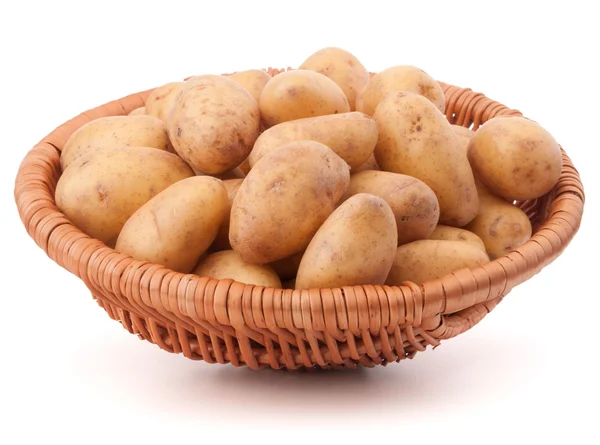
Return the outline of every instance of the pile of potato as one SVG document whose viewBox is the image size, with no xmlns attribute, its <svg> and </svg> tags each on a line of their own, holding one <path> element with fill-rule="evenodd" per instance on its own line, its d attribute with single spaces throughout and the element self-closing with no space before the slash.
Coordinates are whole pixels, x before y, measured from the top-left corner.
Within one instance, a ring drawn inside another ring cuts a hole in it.
<svg viewBox="0 0 600 445">
<path fill-rule="evenodd" d="M 326 48 L 310 56 L 299 68 L 273 77 L 260 70 L 243 71 L 229 76 L 202 75 L 154 89 L 143 107 L 123 116 L 95 119 L 74 132 L 61 152 L 62 173 L 56 189 L 56 205 L 83 232 L 136 259 L 161 264 L 176 271 L 264 286 L 302 289 L 367 284 L 398 285 L 407 280 L 417 283 L 440 277 L 461 268 L 481 265 L 528 241 L 533 231 L 528 217 L 513 202 L 540 197 L 550 191 L 559 178 L 562 164 L 560 147 L 550 134 L 535 122 L 519 117 L 497 117 L 475 131 L 451 125 L 444 116 L 445 100 L 441 86 L 425 72 L 412 66 L 395 66 L 372 77 L 356 57 L 340 48 Z"/>
</svg>

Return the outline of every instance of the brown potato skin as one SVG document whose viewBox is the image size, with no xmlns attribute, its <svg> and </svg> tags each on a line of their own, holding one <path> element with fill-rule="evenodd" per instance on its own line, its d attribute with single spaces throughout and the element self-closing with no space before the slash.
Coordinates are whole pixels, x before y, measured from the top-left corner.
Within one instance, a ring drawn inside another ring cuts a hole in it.
<svg viewBox="0 0 600 445">
<path fill-rule="evenodd" d="M 468 230 L 444 225 L 438 225 L 428 237 L 428 239 L 435 240 L 440 240 L 459 241 L 471 243 L 485 251 L 486 249 L 485 245 L 481 238 L 474 233 Z"/>
<path fill-rule="evenodd" d="M 129 147 L 100 151 L 95 151 L 77 159 L 67 167 L 59 179 L 55 194 L 57 206 L 71 222 L 86 234 L 103 242 L 108 246 L 114 246 L 120 231 L 131 215 L 158 193 L 178 181 L 194 175 L 189 166 L 174 154 L 148 147 Z"/>
<path fill-rule="evenodd" d="M 367 161 L 373 153 L 378 138 L 376 122 L 370 117 L 360 112 L 346 113 L 294 120 L 281 123 L 270 128 L 259 136 L 249 157 L 250 166 L 254 166 L 264 155 L 290 142 L 302 140 L 311 140 L 319 142 L 327 146 L 348 163 L 351 168 L 356 168 Z"/>
<path fill-rule="evenodd" d="M 349 169 L 346 163 L 325 145 L 312 141 L 298 141 L 276 150 L 262 158 L 248 174 L 233 201 L 230 224 L 230 242 L 233 249 L 239 253 L 245 261 L 257 264 L 270 263 L 289 256 L 305 249 L 315 232 L 331 213 L 347 188 L 349 181 Z"/>
<path fill-rule="evenodd" d="M 276 261 L 269 264 L 275 271 L 282 281 L 288 281 L 294 279 L 296 277 L 301 260 L 304 254 L 304 251 L 300 251 L 300 252 L 285 258 Z"/>
<path fill-rule="evenodd" d="M 107 149 L 127 147 L 150 147 L 168 151 L 172 151 L 166 126 L 163 122 L 152 116 L 140 115 L 132 116 L 112 116 L 95 119 L 82 126 L 70 136 L 62 150 L 60 160 L 63 171 L 75 160 L 84 155 L 100 149 Z"/>
<path fill-rule="evenodd" d="M 406 92 L 395 92 L 386 97 L 379 105 L 374 116 L 378 126 L 379 140 L 375 150 L 375 156 L 382 170 L 414 176 L 428 185 L 437 196 L 440 208 L 440 223 L 460 227 L 466 224 L 474 218 L 478 209 L 478 197 L 473 175 L 466 153 L 462 150 L 458 139 L 444 115 L 428 100 L 422 96 Z"/>
<path fill-rule="evenodd" d="M 260 114 L 266 128 L 288 121 L 317 116 L 350 112 L 348 101 L 343 91 L 334 81 L 323 75 L 310 70 L 292 70 L 275 75 L 265 86 L 262 92 L 259 104 Z"/>
<path fill-rule="evenodd" d="M 146 102 L 146 114 L 154 116 L 166 123 L 167 123 L 170 112 L 178 96 L 180 88 L 184 85 L 184 82 L 171 82 L 154 89 L 149 96 Z"/>
<path fill-rule="evenodd" d="M 331 288 L 355 285 L 380 284 L 384 283 L 394 260 L 397 246 L 397 231 L 394 215 L 390 207 L 382 198 L 364 193 L 360 193 L 351 197 L 337 208 L 322 225 L 311 240 L 302 258 L 296 279 L 296 289 Z"/>
<path fill-rule="evenodd" d="M 489 194 L 482 194 L 480 197 L 480 208 L 477 216 L 464 228 L 479 236 L 485 245 L 485 248 L 490 258 L 495 259 L 507 254 L 515 248 L 523 244 L 532 237 L 532 227 L 529 219 L 525 213 L 519 208 L 499 197 Z"/>
<path fill-rule="evenodd" d="M 227 192 L 228 200 L 226 215 L 220 226 L 216 237 L 211 248 L 211 250 L 215 251 L 230 250 L 231 246 L 229 240 L 229 236 L 230 216 L 233 200 L 243 181 L 243 179 L 229 179 L 221 181 Z"/>
<path fill-rule="evenodd" d="M 232 250 L 225 250 L 219 252 L 213 253 L 202 259 L 193 272 L 195 274 L 199 276 L 207 276 L 216 279 L 231 279 L 238 282 L 248 284 L 267 287 L 278 288 L 282 287 L 281 281 L 272 268 L 267 265 L 258 265 L 245 262 L 239 254 Z"/>
<path fill-rule="evenodd" d="M 144 106 L 133 109 L 130 113 L 129 111 L 128 116 L 142 115 L 146 114 L 145 111 L 145 106 Z"/>
<path fill-rule="evenodd" d="M 236 82 L 249 92 L 258 104 L 263 90 L 268 81 L 271 80 L 272 76 L 263 70 L 248 70 L 244 71 L 240 71 L 226 77 Z"/>
<path fill-rule="evenodd" d="M 128 219 L 120 233 L 116 243 L 115 250 L 129 255 L 138 260 L 160 264 L 177 272 L 188 273 L 194 268 L 215 237 L 220 226 L 227 213 L 227 193 L 221 181 L 209 176 L 196 176 L 181 180 L 168 187 L 142 206 Z"/>
<path fill-rule="evenodd" d="M 204 75 L 192 78 L 183 86 L 169 116 L 168 129 L 172 144 L 179 156 L 197 171 L 212 175 L 223 173 L 236 167 L 248 156 L 259 133 L 260 119 L 256 102 L 248 92 L 237 83 L 223 76 Z"/>
<path fill-rule="evenodd" d="M 487 255 L 480 247 L 473 244 L 460 241 L 420 240 L 397 247 L 396 256 L 385 284 L 390 285 L 400 285 L 405 281 L 410 281 L 418 285 L 430 280 L 442 277 L 463 268 L 480 266 L 490 261 Z"/>
<path fill-rule="evenodd" d="M 424 96 L 429 100 L 444 114 L 445 108 L 445 99 L 443 91 L 438 82 L 426 73 L 420 69 L 412 66 L 397 66 L 386 69 L 375 75 L 368 83 L 358 95 L 356 99 L 356 110 L 372 116 L 380 102 L 391 93 L 398 91 L 405 91 L 410 92 Z"/>
<path fill-rule="evenodd" d="M 366 85 L 370 79 L 369 73 L 356 57 L 347 51 L 340 48 L 332 47 L 328 47 L 320 50 L 314 53 L 300 65 L 299 69 L 315 71 L 328 77 L 338 84 L 346 96 L 351 110 L 355 111 L 355 99 L 357 95 Z"/>
<path fill-rule="evenodd" d="M 562 157 L 560 148 L 553 136 L 535 122 L 522 117 L 499 117 L 492 119 L 479 128 L 469 144 L 468 157 L 475 173 L 494 194 L 510 200 L 520 200 L 535 199 L 549 192 L 557 182 L 560 176 L 562 165 Z"/>
<path fill-rule="evenodd" d="M 454 131 L 460 142 L 460 146 L 467 152 L 468 146 L 470 141 L 476 133 L 472 130 L 459 125 L 452 124 L 452 128 Z"/>
<path fill-rule="evenodd" d="M 383 198 L 391 208 L 395 218 L 398 245 L 421 239 L 427 238 L 435 228 L 439 219 L 439 205 L 434 192 L 422 181 L 410 176 L 382 171 L 371 171 L 367 170 L 351 175 L 349 186 L 343 199 L 362 193 L 368 193 Z"/>
</svg>

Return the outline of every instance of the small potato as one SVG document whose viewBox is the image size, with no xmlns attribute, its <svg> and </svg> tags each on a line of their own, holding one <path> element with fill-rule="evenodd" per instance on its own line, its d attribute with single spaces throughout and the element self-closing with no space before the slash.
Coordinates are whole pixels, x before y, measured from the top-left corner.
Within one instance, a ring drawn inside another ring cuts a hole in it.
<svg viewBox="0 0 600 445">
<path fill-rule="evenodd" d="M 463 229 L 450 226 L 438 225 L 429 236 L 428 239 L 435 240 L 440 240 L 459 241 L 471 243 L 479 247 L 484 251 L 486 250 L 485 245 L 479 236 L 468 230 Z"/>
<path fill-rule="evenodd" d="M 356 57 L 350 53 L 340 48 L 331 47 L 320 50 L 313 54 L 300 65 L 299 69 L 315 71 L 328 77 L 338 84 L 346 96 L 351 110 L 355 110 L 355 99 L 357 95 L 366 85 L 370 79 L 369 73 Z"/>
<path fill-rule="evenodd" d="M 246 71 L 241 71 L 228 76 L 228 78 L 236 82 L 249 92 L 258 104 L 259 103 L 262 91 L 267 83 L 272 78 L 270 74 L 262 70 L 248 70 Z"/>
<path fill-rule="evenodd" d="M 473 244 L 460 241 L 420 240 L 397 247 L 396 256 L 385 284 L 390 285 L 400 285 L 405 281 L 410 281 L 418 285 L 430 280 L 442 277 L 460 269 L 480 266 L 490 261 L 487 255 L 480 247 Z"/>
<path fill-rule="evenodd" d="M 227 213 L 227 193 L 221 181 L 208 176 L 197 176 L 181 180 L 163 190 L 136 211 L 126 222 L 116 242 L 115 250 L 129 255 L 138 260 L 160 264 L 177 272 L 188 273 L 193 269 L 214 239 Z"/>
<path fill-rule="evenodd" d="M 146 114 L 145 110 L 145 106 L 144 106 L 133 109 L 130 113 L 129 111 L 128 116 L 142 115 Z"/>
<path fill-rule="evenodd" d="M 513 204 L 491 194 L 480 195 L 480 208 L 476 217 L 465 228 L 479 236 L 485 245 L 485 248 L 490 258 L 494 259 L 507 254 L 512 250 L 521 245 L 531 238 L 532 232 L 532 227 L 529 219 L 524 212 Z"/>
<path fill-rule="evenodd" d="M 349 112 L 350 108 L 346 97 L 343 91 L 334 81 L 323 75 L 310 70 L 292 70 L 275 75 L 265 86 L 259 102 L 260 114 L 264 123 L 267 128 L 283 122 L 310 117 Z"/>
<path fill-rule="evenodd" d="M 64 171 L 73 161 L 82 156 L 99 149 L 107 149 L 127 147 L 149 147 L 172 151 L 172 149 L 165 124 L 156 117 L 144 115 L 135 115 L 133 116 L 113 116 L 95 119 L 82 126 L 70 136 L 61 152 L 61 166 Z"/>
<path fill-rule="evenodd" d="M 562 166 L 561 150 L 555 139 L 537 123 L 522 117 L 497 117 L 487 122 L 479 128 L 469 144 L 468 156 L 474 172 L 494 194 L 510 200 L 524 200 L 537 198 L 549 192 L 559 179 Z"/>
<path fill-rule="evenodd" d="M 180 157 L 196 170 L 212 175 L 223 173 L 236 167 L 248 156 L 259 133 L 260 119 L 256 102 L 248 92 L 237 83 L 223 76 L 205 75 L 191 78 L 182 89 L 179 97 L 174 104 L 169 117 L 168 128 L 173 146 Z"/>
<path fill-rule="evenodd" d="M 269 264 L 275 271 L 281 279 L 283 281 L 294 279 L 296 277 L 301 260 L 304 254 L 304 250 L 289 257 L 284 258 Z"/>
<path fill-rule="evenodd" d="M 445 99 L 443 91 L 438 82 L 426 73 L 418 68 L 411 66 L 396 66 L 385 70 L 375 75 L 358 95 L 356 99 L 356 110 L 372 116 L 380 102 L 391 93 L 398 91 L 405 91 L 410 92 L 424 96 L 429 100 L 444 114 L 445 108 Z"/>
<path fill-rule="evenodd" d="M 356 168 L 351 170 L 351 175 L 362 171 L 371 170 L 377 171 L 381 170 L 373 153 L 363 164 L 362 164 Z"/>
<path fill-rule="evenodd" d="M 229 238 L 230 216 L 233 200 L 243 181 L 243 179 L 228 179 L 223 181 L 223 185 L 227 191 L 228 201 L 226 215 L 221 224 L 218 232 L 211 249 L 215 251 L 230 250 L 231 248 Z"/>
<path fill-rule="evenodd" d="M 466 152 L 468 148 L 468 144 L 475 134 L 475 132 L 469 129 L 462 126 L 456 125 L 452 125 L 452 128 L 459 139 L 461 148 L 464 148 L 465 152 Z"/>
<path fill-rule="evenodd" d="M 397 242 L 397 231 L 394 215 L 389 205 L 381 198 L 369 194 L 361 193 L 351 197 L 333 212 L 314 235 L 303 256 L 296 279 L 296 289 L 327 288 L 355 285 L 376 284 L 384 284 L 395 257 Z"/>
<path fill-rule="evenodd" d="M 325 145 L 312 141 L 297 141 L 290 144 L 263 157 L 248 174 L 233 201 L 230 224 L 230 240 L 232 248 L 239 253 L 245 261 L 258 264 L 270 263 L 292 255 L 305 249 L 314 234 L 331 213 L 347 188 L 349 181 L 349 169 L 346 163 Z"/>
<path fill-rule="evenodd" d="M 213 253 L 204 258 L 197 266 L 194 270 L 193 273 L 199 276 L 217 279 L 231 279 L 241 283 L 267 287 L 278 288 L 282 287 L 281 281 L 272 268 L 266 265 L 258 265 L 245 262 L 240 255 L 232 250 L 227 250 L 219 252 Z"/>
<path fill-rule="evenodd" d="M 178 181 L 193 176 L 193 172 L 186 163 L 174 154 L 148 147 L 130 147 L 92 152 L 77 159 L 66 168 L 58 181 L 55 194 L 57 206 L 71 222 L 86 234 L 103 242 L 110 247 L 114 246 L 122 227 L 135 211 L 164 189 Z"/>
<path fill-rule="evenodd" d="M 378 126 L 379 140 L 375 150 L 375 157 L 383 170 L 409 175 L 419 179 L 428 185 L 437 196 L 440 208 L 440 223 L 459 227 L 465 225 L 475 217 L 478 209 L 478 198 L 473 175 L 467 156 L 452 128 L 442 113 L 428 100 L 420 95 L 400 91 L 391 94 L 381 101 L 374 116 Z"/>
<path fill-rule="evenodd" d="M 178 96 L 180 88 L 184 85 L 184 82 L 170 82 L 155 89 L 148 98 L 146 104 L 146 114 L 154 116 L 166 123 L 168 122 L 169 114 Z"/>
<path fill-rule="evenodd" d="M 362 193 L 368 193 L 383 198 L 391 208 L 394 215 L 397 231 L 398 244 L 403 244 L 420 239 L 427 238 L 435 228 L 439 218 L 439 205 L 435 194 L 426 184 L 415 178 L 410 176 L 382 171 L 372 171 L 368 170 L 351 175 L 350 184 L 343 198 L 345 198 Z"/>
<path fill-rule="evenodd" d="M 319 142 L 327 146 L 348 163 L 351 168 L 355 168 L 366 162 L 373 153 L 377 140 L 377 127 L 375 122 L 371 117 L 359 112 L 346 113 L 294 120 L 276 125 L 268 129 L 259 136 L 249 157 L 250 166 L 254 166 L 263 156 L 289 142 L 301 140 L 311 140 Z"/>
</svg>

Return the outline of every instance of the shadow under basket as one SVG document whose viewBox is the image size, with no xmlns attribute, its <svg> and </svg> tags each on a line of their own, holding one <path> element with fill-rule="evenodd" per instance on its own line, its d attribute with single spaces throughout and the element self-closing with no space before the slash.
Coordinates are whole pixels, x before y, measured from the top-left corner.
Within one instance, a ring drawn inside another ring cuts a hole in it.
<svg viewBox="0 0 600 445">
<path fill-rule="evenodd" d="M 579 174 L 564 151 L 560 180 L 550 192 L 542 198 L 516 203 L 528 214 L 535 232 L 528 242 L 506 255 L 480 267 L 459 270 L 447 276 L 419 285 L 405 283 L 401 286 L 352 286 L 333 289 L 287 290 L 266 288 L 178 273 L 159 265 L 135 260 L 82 233 L 57 208 L 53 194 L 61 171 L 59 160 L 61 150 L 70 135 L 85 123 L 101 117 L 127 114 L 135 108 L 143 106 L 151 90 L 122 98 L 85 112 L 55 129 L 27 154 L 19 169 L 15 186 L 15 198 L 21 218 L 29 234 L 51 259 L 83 280 L 100 306 L 131 333 L 172 353 L 183 353 L 187 358 L 256 369 L 269 366 L 274 369 L 370 367 L 413 357 L 416 353 L 467 331 L 485 317 L 513 287 L 535 275 L 561 253 L 579 228 L 584 204 L 584 193 Z M 500 115 L 522 114 L 473 91 L 441 83 L 446 97 L 446 117 L 452 123 L 475 129 L 488 120 Z M 275 76 L 280 70 L 268 69 Z"/>
</svg>

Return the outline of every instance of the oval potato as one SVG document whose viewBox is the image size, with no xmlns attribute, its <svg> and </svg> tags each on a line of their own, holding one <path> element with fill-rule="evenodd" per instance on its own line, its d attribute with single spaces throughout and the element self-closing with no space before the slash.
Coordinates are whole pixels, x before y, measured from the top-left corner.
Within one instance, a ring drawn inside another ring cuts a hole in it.
<svg viewBox="0 0 600 445">
<path fill-rule="evenodd" d="M 371 117 L 359 112 L 346 113 L 294 120 L 278 124 L 268 129 L 259 136 L 249 157 L 250 166 L 254 166 L 263 156 L 289 142 L 304 140 L 311 140 L 319 142 L 327 146 L 348 163 L 351 168 L 356 168 L 367 161 L 373 153 L 377 140 L 377 125 Z"/>
<path fill-rule="evenodd" d="M 379 140 L 375 150 L 375 156 L 382 170 L 414 176 L 428 185 L 437 196 L 440 208 L 440 223 L 459 227 L 465 225 L 475 217 L 478 209 L 478 198 L 473 175 L 466 153 L 462 150 L 458 139 L 444 115 L 428 100 L 421 95 L 405 92 L 395 92 L 386 97 L 379 105 L 374 116 L 378 126 Z"/>
<path fill-rule="evenodd" d="M 158 193 L 177 181 L 193 176 L 193 172 L 186 163 L 174 154 L 148 147 L 127 147 L 90 153 L 75 160 L 63 173 L 58 181 L 55 194 L 57 206 L 73 224 L 88 235 L 99 240 L 112 247 L 116 241 L 120 231 L 131 215 Z"/>
<path fill-rule="evenodd" d="M 386 285 L 401 285 L 402 282 L 409 281 L 419 285 L 427 281 L 442 277 L 463 268 L 480 266 L 490 261 L 487 255 L 479 246 L 461 241 L 419 240 L 398 247 L 394 261 L 386 281 Z"/>
<path fill-rule="evenodd" d="M 248 174 L 233 201 L 230 224 L 230 240 L 232 248 L 238 252 L 246 262 L 261 264 L 270 263 L 292 255 L 306 248 L 310 240 L 320 226 L 331 213 L 347 188 L 349 180 L 349 169 L 346 163 L 325 145 L 312 141 L 298 141 L 276 150 L 262 158 Z"/>
<path fill-rule="evenodd" d="M 204 276 L 216 279 L 231 279 L 241 283 L 250 284 L 267 287 L 278 288 L 282 287 L 281 281 L 273 269 L 267 265 L 258 265 L 245 262 L 240 255 L 232 250 L 225 250 L 208 255 L 198 264 L 193 273 L 199 276 Z"/>
<path fill-rule="evenodd" d="M 82 156 L 99 149 L 107 149 L 127 147 L 150 147 L 165 150 L 172 150 L 165 124 L 154 116 L 140 115 L 132 116 L 113 116 L 100 118 L 90 121 L 77 130 L 70 136 L 62 150 L 60 159 L 62 169 L 65 170 L 73 161 Z"/>
<path fill-rule="evenodd" d="M 193 269 L 214 239 L 227 213 L 227 193 L 221 181 L 209 176 L 196 176 L 181 180 L 163 190 L 137 210 L 126 222 L 117 239 L 115 250 L 130 255 L 135 259 L 163 265 L 175 271 L 187 273 Z"/>
<path fill-rule="evenodd" d="M 355 110 L 355 99 L 357 95 L 366 85 L 370 79 L 369 73 L 356 57 L 347 51 L 340 48 L 330 47 L 318 51 L 313 54 L 300 65 L 299 69 L 315 71 L 328 77 L 338 84 L 344 93 L 348 101 L 351 111 Z"/>
<path fill-rule="evenodd" d="M 146 114 L 154 116 L 166 123 L 168 122 L 170 112 L 178 96 L 180 88 L 184 85 L 184 82 L 171 82 L 154 89 L 149 96 L 146 103 Z"/>
<path fill-rule="evenodd" d="M 221 224 L 212 246 L 212 250 L 219 251 L 231 249 L 229 238 L 230 216 L 233 200 L 243 181 L 243 179 L 231 179 L 223 180 L 223 185 L 227 191 L 228 201 L 226 215 Z"/>
<path fill-rule="evenodd" d="M 486 249 L 485 245 L 481 238 L 474 233 L 468 230 L 444 225 L 438 225 L 429 236 L 428 239 L 435 240 L 440 240 L 459 241 L 471 243 L 485 251 Z"/>
<path fill-rule="evenodd" d="M 356 285 L 384 284 L 395 257 L 397 242 L 397 231 L 394 215 L 390 207 L 382 198 L 364 193 L 360 193 L 351 197 L 337 208 L 322 225 L 311 240 L 302 258 L 296 279 L 296 289 L 327 288 Z"/>
<path fill-rule="evenodd" d="M 249 92 L 258 104 L 263 90 L 268 81 L 271 80 L 272 76 L 263 70 L 248 70 L 244 71 L 240 71 L 226 77 L 236 82 Z"/>
<path fill-rule="evenodd" d="M 262 120 L 267 128 L 283 122 L 310 117 L 349 112 L 350 108 L 346 97 L 343 91 L 334 81 L 323 75 L 310 70 L 292 70 L 275 75 L 265 86 L 262 92 L 259 104 Z"/>
</svg>

